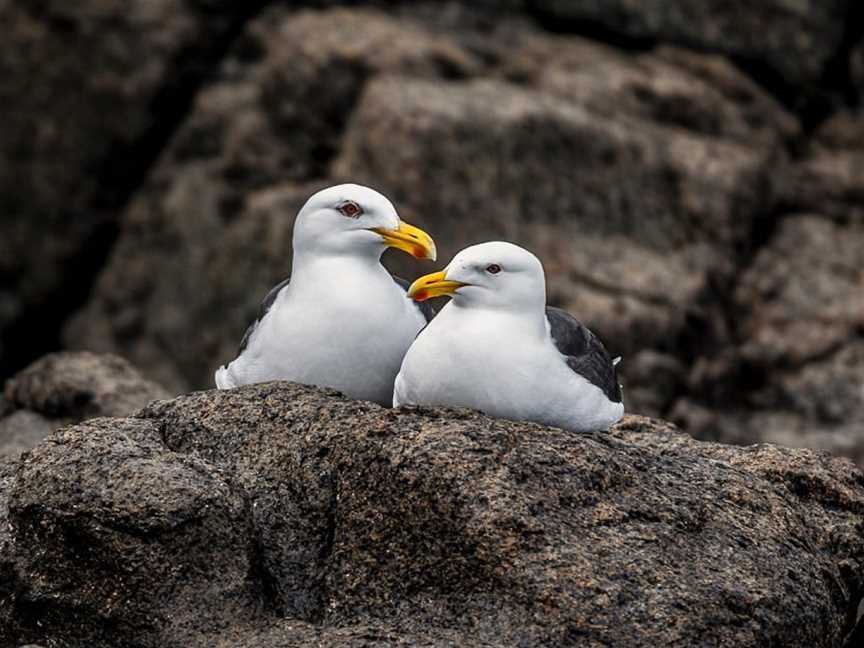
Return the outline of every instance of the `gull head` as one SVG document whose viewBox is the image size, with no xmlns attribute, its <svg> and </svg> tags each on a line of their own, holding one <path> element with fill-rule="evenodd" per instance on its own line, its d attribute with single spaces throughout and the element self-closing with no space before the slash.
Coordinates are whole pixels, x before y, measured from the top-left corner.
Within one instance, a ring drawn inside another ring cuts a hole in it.
<svg viewBox="0 0 864 648">
<path fill-rule="evenodd" d="M 445 295 L 450 296 L 455 304 L 467 307 L 477 307 L 521 311 L 545 307 L 545 280 L 543 267 L 538 258 L 528 250 L 507 242 L 488 242 L 469 247 L 459 252 L 444 270 L 421 277 L 412 284 L 408 292 L 409 296 L 418 301 Z"/>
<path fill-rule="evenodd" d="M 393 204 L 382 194 L 367 187 L 355 184 L 341 184 L 324 189 L 311 196 L 299 212 L 294 225 L 293 243 L 295 256 L 304 254 L 369 256 L 377 260 L 388 246 L 399 249 L 419 259 L 436 260 L 436 248 L 433 240 L 426 232 L 401 220 Z"/>
</svg>

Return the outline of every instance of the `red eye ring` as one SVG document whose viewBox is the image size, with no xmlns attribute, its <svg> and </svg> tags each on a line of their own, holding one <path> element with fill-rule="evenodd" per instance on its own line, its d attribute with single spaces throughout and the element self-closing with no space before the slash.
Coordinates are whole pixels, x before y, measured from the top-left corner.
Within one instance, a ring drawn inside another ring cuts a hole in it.
<svg viewBox="0 0 864 648">
<path fill-rule="evenodd" d="M 346 217 L 355 218 L 361 215 L 363 212 L 362 208 L 356 203 L 349 200 L 340 205 L 337 209 L 341 213 Z"/>
<path fill-rule="evenodd" d="M 491 264 L 486 267 L 486 272 L 494 275 L 500 273 L 502 269 L 500 265 L 496 264 Z"/>
</svg>

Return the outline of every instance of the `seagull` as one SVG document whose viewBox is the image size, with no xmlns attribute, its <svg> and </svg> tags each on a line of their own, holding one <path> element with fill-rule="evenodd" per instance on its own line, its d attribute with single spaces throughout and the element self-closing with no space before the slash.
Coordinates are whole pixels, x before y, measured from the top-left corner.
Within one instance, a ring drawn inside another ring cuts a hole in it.
<svg viewBox="0 0 864 648">
<path fill-rule="evenodd" d="M 393 384 L 406 350 L 435 312 L 407 298 L 408 282 L 394 277 L 380 264 L 381 255 L 390 246 L 420 259 L 436 260 L 436 244 L 426 232 L 401 220 L 389 199 L 370 188 L 354 184 L 341 184 L 315 193 L 299 211 L 294 226 L 291 276 L 272 289 L 261 306 L 259 314 L 244 335 L 236 358 L 215 372 L 215 384 L 220 389 L 275 380 L 285 380 L 334 388 L 353 398 L 391 405 Z"/>
<path fill-rule="evenodd" d="M 406 354 L 395 382 L 393 406 L 415 405 L 467 407 L 506 419 L 532 421 L 576 432 L 604 430 L 620 419 L 624 410 L 615 364 L 598 338 L 568 312 L 546 306 L 544 266 L 533 253 L 507 242 L 488 242 L 466 248 L 457 254 L 444 270 L 418 278 L 409 288 L 408 295 L 419 302 L 448 294 L 451 299 L 418 336 Z"/>
</svg>

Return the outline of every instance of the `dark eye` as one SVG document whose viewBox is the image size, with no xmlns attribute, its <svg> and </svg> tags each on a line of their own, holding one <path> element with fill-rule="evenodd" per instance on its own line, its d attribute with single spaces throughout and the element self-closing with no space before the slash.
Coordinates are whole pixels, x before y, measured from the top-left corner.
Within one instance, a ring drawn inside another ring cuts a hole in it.
<svg viewBox="0 0 864 648">
<path fill-rule="evenodd" d="M 500 265 L 496 264 L 491 264 L 486 267 L 486 271 L 490 274 L 496 274 L 500 273 L 502 269 Z"/>
<path fill-rule="evenodd" d="M 345 217 L 355 218 L 362 214 L 363 210 L 358 204 L 352 201 L 346 201 L 337 208 Z"/>
</svg>

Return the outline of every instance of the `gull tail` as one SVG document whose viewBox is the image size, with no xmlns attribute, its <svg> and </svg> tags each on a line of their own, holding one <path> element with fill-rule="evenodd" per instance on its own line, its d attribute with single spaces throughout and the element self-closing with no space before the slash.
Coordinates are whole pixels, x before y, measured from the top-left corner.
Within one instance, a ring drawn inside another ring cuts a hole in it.
<svg viewBox="0 0 864 648">
<path fill-rule="evenodd" d="M 612 361 L 613 370 L 614 370 L 616 378 L 617 378 L 617 367 L 620 363 L 622 359 L 622 357 L 620 356 L 616 356 Z M 620 383 L 618 384 L 619 388 L 622 393 L 623 393 L 624 389 L 622 384 Z"/>
<path fill-rule="evenodd" d="M 227 366 L 223 365 L 215 373 L 215 383 L 218 389 L 230 389 L 239 386 L 232 374 Z"/>
</svg>

